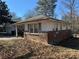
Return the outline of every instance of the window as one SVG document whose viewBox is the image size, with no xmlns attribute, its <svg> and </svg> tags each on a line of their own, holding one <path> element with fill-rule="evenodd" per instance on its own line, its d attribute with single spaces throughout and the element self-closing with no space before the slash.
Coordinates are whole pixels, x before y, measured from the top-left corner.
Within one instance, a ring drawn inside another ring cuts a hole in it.
<svg viewBox="0 0 79 59">
<path fill-rule="evenodd" d="M 41 23 L 39 23 L 39 33 L 41 30 Z"/>
<path fill-rule="evenodd" d="M 29 27 L 30 27 L 28 23 L 28 33 L 29 31 Z"/>
<path fill-rule="evenodd" d="M 34 24 L 34 32 L 37 33 L 38 33 L 38 24 Z"/>
<path fill-rule="evenodd" d="M 33 33 L 33 25 L 32 24 L 28 24 L 28 31 L 32 33 Z"/>
<path fill-rule="evenodd" d="M 28 31 L 32 33 L 35 32 L 33 33 L 37 33 L 41 31 L 41 23 L 36 23 L 38 24 L 28 24 Z"/>
</svg>

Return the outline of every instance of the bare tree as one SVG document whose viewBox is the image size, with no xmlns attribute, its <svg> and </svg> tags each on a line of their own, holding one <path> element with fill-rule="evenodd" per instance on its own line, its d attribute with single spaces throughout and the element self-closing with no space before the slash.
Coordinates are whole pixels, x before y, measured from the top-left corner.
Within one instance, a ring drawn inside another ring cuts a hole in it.
<svg viewBox="0 0 79 59">
<path fill-rule="evenodd" d="M 37 15 L 35 11 L 36 10 L 30 10 L 26 13 L 25 13 L 24 17 L 23 15 L 24 19 L 32 18 L 32 17 Z"/>
<path fill-rule="evenodd" d="M 12 19 L 10 20 L 15 21 L 21 21 L 21 17 L 18 17 L 15 12 L 10 12 L 11 16 L 12 14 Z"/>
<path fill-rule="evenodd" d="M 64 14 L 65 20 L 67 17 L 68 21 L 72 22 L 71 23 L 71 29 L 74 30 L 74 20 L 75 22 L 77 15 L 78 17 L 78 7 L 79 5 L 78 4 L 79 0 L 63 0 L 61 1 L 63 5 L 65 8 L 64 8 L 66 11 L 65 10 L 66 14 L 65 16 Z"/>
</svg>

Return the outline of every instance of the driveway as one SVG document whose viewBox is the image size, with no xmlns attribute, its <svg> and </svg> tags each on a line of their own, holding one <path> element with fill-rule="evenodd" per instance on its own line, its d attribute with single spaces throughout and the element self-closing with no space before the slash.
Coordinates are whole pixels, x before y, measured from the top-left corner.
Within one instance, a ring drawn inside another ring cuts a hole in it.
<svg viewBox="0 0 79 59">
<path fill-rule="evenodd" d="M 14 40 L 21 39 L 25 39 L 22 37 L 0 37 L 0 40 Z"/>
</svg>

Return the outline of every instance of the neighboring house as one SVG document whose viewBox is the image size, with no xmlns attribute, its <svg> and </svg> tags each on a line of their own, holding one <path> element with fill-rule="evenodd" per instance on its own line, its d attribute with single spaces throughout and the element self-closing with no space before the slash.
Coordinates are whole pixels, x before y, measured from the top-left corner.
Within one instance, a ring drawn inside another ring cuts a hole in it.
<svg viewBox="0 0 79 59">
<path fill-rule="evenodd" d="M 0 25 L 0 36 L 5 36 L 6 33 L 7 35 L 10 34 L 10 28 L 12 27 L 8 26 L 12 24 L 10 23 L 4 23 Z"/>
<path fill-rule="evenodd" d="M 13 26 L 10 26 L 13 24 L 19 21 L 13 21 L 15 20 L 8 22 L 9 23 L 4 23 L 0 25 L 0 36 L 8 36 L 12 34 L 12 30 L 16 28 L 14 27 L 13 29 Z"/>
<path fill-rule="evenodd" d="M 4 31 L 4 26 L 2 25 L 0 25 L 0 32 L 4 32 L 5 30 Z"/>
<path fill-rule="evenodd" d="M 72 20 L 69 13 L 67 16 L 66 14 L 63 18 L 63 22 L 64 21 L 68 23 L 69 21 L 71 29 L 73 33 L 78 33 L 79 31 L 79 16 L 73 15 Z"/>
</svg>

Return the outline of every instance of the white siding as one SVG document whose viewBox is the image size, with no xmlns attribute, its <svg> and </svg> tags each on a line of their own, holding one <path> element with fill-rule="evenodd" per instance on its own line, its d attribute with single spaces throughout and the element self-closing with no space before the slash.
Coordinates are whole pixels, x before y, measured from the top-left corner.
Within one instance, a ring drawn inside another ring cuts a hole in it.
<svg viewBox="0 0 79 59">
<path fill-rule="evenodd" d="M 9 34 L 11 34 L 12 31 L 15 31 L 15 25 L 13 25 L 7 24 L 6 27 L 6 32 Z"/>
<path fill-rule="evenodd" d="M 55 29 L 54 26 L 55 28 L 55 24 L 49 21 L 48 22 L 46 21 L 44 22 L 43 20 L 41 23 L 41 31 L 51 31 Z M 28 31 L 28 24 L 25 24 L 25 31 Z M 30 22 L 30 24 L 31 24 L 31 23 Z"/>
<path fill-rule="evenodd" d="M 42 22 L 41 27 L 42 27 L 42 31 L 52 31 L 56 29 L 55 27 L 56 27 L 54 23 L 52 22 Z"/>
<path fill-rule="evenodd" d="M 14 24 L 13 26 L 9 26 L 11 27 L 11 31 L 15 31 L 16 30 L 16 26 Z"/>
<path fill-rule="evenodd" d="M 24 27 L 25 27 L 25 31 L 28 31 L 28 24 L 25 24 Z"/>
<path fill-rule="evenodd" d="M 25 31 L 28 31 L 28 24 L 41 23 L 41 31 L 51 31 L 56 30 L 56 28 L 59 30 L 66 30 L 66 26 L 62 24 L 61 26 L 60 22 L 58 25 L 56 22 L 52 21 L 49 20 L 48 22 L 48 20 L 46 21 L 35 22 L 31 22 L 27 24 L 26 22 L 25 27 Z"/>
<path fill-rule="evenodd" d="M 62 30 L 66 30 L 66 26 L 62 26 Z"/>
</svg>

